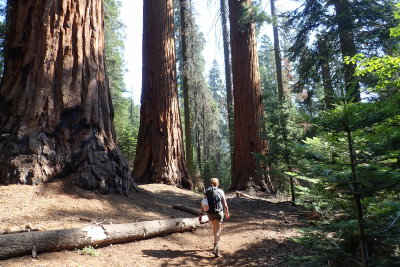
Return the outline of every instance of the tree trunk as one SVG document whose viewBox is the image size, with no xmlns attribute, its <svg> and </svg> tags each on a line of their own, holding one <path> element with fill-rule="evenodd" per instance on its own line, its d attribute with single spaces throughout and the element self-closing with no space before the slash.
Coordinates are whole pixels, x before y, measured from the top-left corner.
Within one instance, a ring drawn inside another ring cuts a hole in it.
<svg viewBox="0 0 400 267">
<path fill-rule="evenodd" d="M 199 169 L 199 170 L 203 170 L 202 159 L 202 153 L 200 137 L 200 130 L 198 126 L 196 129 L 196 144 L 197 144 L 196 148 L 197 162 Z"/>
<path fill-rule="evenodd" d="M 143 77 L 141 103 L 141 117 L 136 155 L 132 174 L 135 180 L 144 183 L 157 183 L 174 184 L 188 189 L 192 189 L 192 182 L 185 163 L 183 142 L 177 91 L 176 79 L 173 13 L 173 0 L 145 0 L 143 7 L 144 11 L 143 36 L 143 62 L 142 73 Z"/>
<path fill-rule="evenodd" d="M 178 218 L 174 219 L 169 219 L 120 224 L 114 224 L 94 226 L 89 226 L 82 228 L 56 230 L 32 232 L 12 234 L 4 234 L 0 236 L 0 260 L 31 254 L 33 251 L 38 253 L 76 249 L 91 245 L 91 246 L 104 245 L 134 241 L 149 238 L 167 235 L 172 233 L 192 231 L 196 229 L 200 224 L 197 218 Z"/>
<path fill-rule="evenodd" d="M 357 176 L 356 172 L 357 164 L 354 152 L 352 133 L 350 129 L 347 129 L 346 132 L 348 144 L 350 163 L 351 169 L 351 173 L 353 185 L 353 196 L 357 217 L 358 227 L 358 231 L 360 238 L 360 248 L 362 263 L 362 267 L 366 267 L 370 266 L 369 261 L 367 239 L 365 233 L 365 223 L 362 206 L 361 197 L 360 186 L 360 182 Z"/>
<path fill-rule="evenodd" d="M 260 88 L 260 78 L 256 45 L 255 32 L 255 24 L 239 25 L 239 19 L 242 12 L 242 4 L 245 3 L 251 4 L 251 0 L 229 0 L 230 15 L 231 35 L 232 67 L 233 75 L 234 111 L 234 134 L 235 138 L 233 180 L 232 179 L 231 189 L 243 190 L 249 187 L 251 184 L 264 191 L 274 191 L 271 180 L 256 170 L 261 170 L 261 166 L 257 163 L 253 153 L 267 155 L 266 141 L 261 139 L 261 134 L 263 122 L 262 118 L 263 112 Z M 239 30 L 243 27 L 243 31 Z"/>
<path fill-rule="evenodd" d="M 172 208 L 188 213 L 194 215 L 199 216 L 201 213 L 200 209 L 191 207 L 189 206 L 178 204 L 179 205 L 174 205 Z M 203 224 L 209 222 L 209 219 L 207 215 L 205 214 L 206 215 L 202 215 L 201 220 L 201 224 Z"/>
<path fill-rule="evenodd" d="M 272 19 L 273 21 L 272 26 L 273 24 L 273 35 L 274 47 L 275 59 L 276 69 L 277 79 L 278 93 L 279 103 L 282 105 L 283 102 L 285 97 L 284 96 L 283 82 L 282 69 L 282 63 L 280 51 L 280 47 L 278 29 L 278 20 L 276 14 L 275 4 L 275 0 L 270 0 L 271 12 Z"/>
<path fill-rule="evenodd" d="M 290 152 L 288 148 L 288 138 L 287 121 L 286 116 L 283 115 L 285 99 L 283 83 L 282 64 L 280 49 L 280 43 L 278 29 L 278 19 L 276 15 L 275 0 L 270 0 L 271 11 L 273 30 L 274 51 L 275 57 L 276 73 L 278 94 L 279 106 L 279 121 L 281 133 L 285 148 L 284 153 L 284 158 L 287 165 L 288 171 L 290 171 Z M 292 177 L 289 177 L 292 200 L 293 204 L 295 201 L 294 186 Z"/>
<path fill-rule="evenodd" d="M 329 109 L 333 108 L 333 101 L 334 93 L 332 84 L 331 73 L 329 63 L 329 52 L 327 47 L 326 40 L 322 37 L 318 37 L 318 46 L 319 54 L 320 58 L 319 63 L 321 69 L 323 84 L 324 91 L 325 109 Z"/>
<path fill-rule="evenodd" d="M 9 1 L 10 25 L 6 51 L 5 71 L 0 90 L 0 184 L 19 183 L 37 184 L 55 178 L 70 177 L 83 188 L 103 192 L 127 192 L 133 181 L 129 176 L 128 166 L 115 145 L 115 132 L 112 120 L 113 111 L 104 62 L 104 38 L 103 5 L 102 0 L 74 1 L 61 0 L 57 1 L 46 0 L 40 1 Z"/>
<path fill-rule="evenodd" d="M 333 3 L 336 13 L 336 20 L 338 27 L 338 33 L 340 41 L 340 46 L 343 57 L 354 57 L 357 53 L 356 44 L 355 46 L 354 28 L 352 18 L 350 3 L 346 0 L 334 0 Z M 360 86 L 355 75 L 355 70 L 356 66 L 352 63 L 347 64 L 343 62 L 345 84 L 345 88 L 346 98 L 350 99 L 353 98 L 355 102 L 359 102 L 361 100 L 360 91 Z"/>
<path fill-rule="evenodd" d="M 188 36 L 190 35 L 188 26 L 190 17 L 191 16 L 189 8 L 190 6 L 189 0 L 180 0 L 180 7 L 181 29 L 181 40 L 182 62 L 182 88 L 184 105 L 185 127 L 185 142 L 186 162 L 188 170 L 191 176 L 194 177 L 195 173 L 195 168 L 193 160 L 193 155 L 192 128 L 191 117 L 189 93 L 190 89 L 189 84 L 189 76 L 188 53 Z"/>
<path fill-rule="evenodd" d="M 227 108 L 229 131 L 230 154 L 231 158 L 231 169 L 233 171 L 234 161 L 234 128 L 233 103 L 232 80 L 232 70 L 230 52 L 230 47 L 229 49 L 230 44 L 228 24 L 228 18 L 229 20 L 226 3 L 227 5 L 226 0 L 220 0 L 222 22 L 223 43 L 224 55 L 225 77 L 226 92 Z M 232 171 L 231 172 L 231 180 L 232 178 Z"/>
</svg>

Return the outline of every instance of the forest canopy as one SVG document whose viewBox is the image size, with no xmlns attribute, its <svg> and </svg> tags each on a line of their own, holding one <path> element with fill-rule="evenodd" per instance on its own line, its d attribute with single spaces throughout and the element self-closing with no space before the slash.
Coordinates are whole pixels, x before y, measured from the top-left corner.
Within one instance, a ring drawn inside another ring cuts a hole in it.
<svg viewBox="0 0 400 267">
<path fill-rule="evenodd" d="M 261 191 L 273 195 L 286 195 L 292 203 L 311 210 L 315 216 L 311 226 L 296 242 L 310 246 L 315 252 L 292 260 L 303 266 L 319 266 L 335 258 L 333 266 L 393 266 L 400 263 L 400 46 L 400 5 L 394 0 L 381 1 L 363 0 L 298 0 L 296 9 L 285 10 L 275 1 L 228 0 L 214 1 L 218 8 L 218 18 L 214 26 L 219 28 L 223 57 L 223 64 L 203 53 L 208 40 L 207 35 L 198 23 L 195 0 L 148 0 L 143 3 L 142 73 L 135 74 L 142 77 L 140 106 L 130 96 L 124 79 L 127 59 L 124 54 L 127 30 L 121 18 L 122 3 L 118 0 L 74 1 L 0 1 L 0 70 L 2 77 L 0 88 L 0 184 L 39 184 L 59 179 L 71 182 L 85 189 L 105 194 L 112 193 L 129 195 L 141 183 L 162 183 L 201 192 L 213 177 L 218 177 L 224 190 L 244 190 L 250 194 Z M 263 23 L 272 29 L 271 36 L 259 34 Z M 213 61 L 208 70 L 206 61 Z"/>
</svg>

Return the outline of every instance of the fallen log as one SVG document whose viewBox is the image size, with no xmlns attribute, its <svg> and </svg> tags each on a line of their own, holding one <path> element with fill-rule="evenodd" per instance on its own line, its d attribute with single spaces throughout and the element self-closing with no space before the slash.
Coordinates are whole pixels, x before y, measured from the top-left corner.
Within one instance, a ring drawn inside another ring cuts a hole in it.
<svg viewBox="0 0 400 267">
<path fill-rule="evenodd" d="M 267 199 L 262 197 L 255 197 L 245 193 L 237 191 L 235 191 L 237 197 L 248 198 L 246 199 L 257 200 L 262 200 L 267 201 Z"/>
<path fill-rule="evenodd" d="M 172 207 L 175 209 L 180 210 L 188 213 L 194 215 L 198 216 L 200 213 L 200 209 L 195 208 L 188 206 L 179 204 Z"/>
<path fill-rule="evenodd" d="M 168 219 L 122 224 L 116 224 L 89 226 L 81 228 L 41 231 L 10 234 L 4 234 L 0 235 L 0 260 L 2 260 L 14 257 L 39 253 L 46 252 L 75 249 L 90 246 L 105 245 L 140 240 L 148 238 L 167 235 L 172 233 L 192 231 L 196 229 L 200 224 L 198 218 L 176 218 L 174 219 Z"/>
<path fill-rule="evenodd" d="M 186 212 L 193 215 L 199 216 L 201 212 L 200 209 L 194 208 L 189 206 L 178 204 L 179 205 L 174 205 L 173 208 L 179 210 Z M 203 215 L 202 217 L 201 224 L 203 224 L 209 222 L 208 216 L 207 215 Z"/>
</svg>

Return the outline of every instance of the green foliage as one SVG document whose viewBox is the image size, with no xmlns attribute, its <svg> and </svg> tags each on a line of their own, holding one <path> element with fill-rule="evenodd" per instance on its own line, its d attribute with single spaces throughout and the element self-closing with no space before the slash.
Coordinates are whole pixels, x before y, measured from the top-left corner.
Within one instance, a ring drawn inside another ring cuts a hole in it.
<svg viewBox="0 0 400 267">
<path fill-rule="evenodd" d="M 387 55 L 380 57 L 376 57 L 366 58 L 363 54 L 359 54 L 352 58 L 353 59 L 348 59 L 347 62 L 357 63 L 358 65 L 356 75 L 360 76 L 364 76 L 368 74 L 373 73 L 378 81 L 375 88 L 383 90 L 389 90 L 394 91 L 400 89 L 400 56 L 395 57 Z"/>
<path fill-rule="evenodd" d="M 139 128 L 140 118 L 140 106 L 135 104 L 132 98 L 128 99 L 124 98 L 122 99 L 125 103 L 121 105 L 121 109 L 114 121 L 117 127 L 117 143 L 123 154 L 130 164 L 132 166 L 135 156 L 137 141 L 137 137 Z"/>
<path fill-rule="evenodd" d="M 86 246 L 81 250 L 79 250 L 81 255 L 89 255 L 93 257 L 96 257 L 100 255 L 101 254 L 97 251 L 91 246 Z"/>
<path fill-rule="evenodd" d="M 400 212 L 400 198 L 398 194 L 400 190 L 400 141 L 400 93 L 388 99 L 371 103 L 344 103 L 337 105 L 335 109 L 323 112 L 320 117 L 313 121 L 319 128 L 318 137 L 305 139 L 302 145 L 298 145 L 297 150 L 299 161 L 297 167 L 298 173 L 289 173 L 302 182 L 297 188 L 300 199 L 299 203 L 318 212 L 322 217 L 317 224 L 317 230 L 326 235 L 330 233 L 329 241 L 335 245 L 329 253 L 336 253 L 337 247 L 344 253 L 352 256 L 343 260 L 342 264 L 349 264 L 348 259 L 358 260 L 359 234 L 357 230 L 356 211 L 353 201 L 355 193 L 360 195 L 365 220 L 366 234 L 371 260 L 374 266 L 380 264 L 388 266 L 400 260 L 399 256 L 395 252 L 395 246 L 399 242 L 400 232 L 399 216 Z M 348 134 L 351 134 L 355 160 L 356 182 L 352 177 Z M 354 184 L 358 183 L 359 191 L 354 191 Z"/>
<path fill-rule="evenodd" d="M 261 5 L 260 1 L 251 1 L 251 3 L 243 2 L 242 4 L 242 8 L 241 13 L 239 19 L 239 28 L 241 31 L 245 31 L 248 27 L 249 24 L 256 24 L 258 28 L 263 23 L 270 20 L 269 18 L 263 9 Z"/>
<path fill-rule="evenodd" d="M 217 61 L 215 60 L 214 59 L 212 67 L 209 72 L 208 77 L 208 83 L 210 87 L 212 95 L 214 99 L 219 105 L 221 109 L 221 112 L 223 109 L 223 118 L 227 118 L 228 114 L 227 116 L 226 104 L 227 106 L 226 97 L 226 92 L 225 85 L 222 79 L 221 74 L 220 67 Z"/>
<path fill-rule="evenodd" d="M 353 257 L 341 248 L 338 244 L 338 239 L 334 237 L 332 233 L 327 233 L 321 230 L 317 227 L 311 227 L 303 230 L 302 236 L 291 240 L 295 243 L 300 244 L 307 246 L 310 249 L 308 255 L 296 256 L 289 256 L 289 266 L 316 266 L 314 267 L 325 266 L 328 262 L 328 266 L 340 266 L 341 264 L 344 266 L 359 266 L 360 262 L 356 261 Z"/>
<path fill-rule="evenodd" d="M 397 25 L 397 26 L 390 29 L 390 36 L 393 37 L 400 37 L 400 25 Z M 394 17 L 396 20 L 400 20 L 400 4 L 397 4 L 396 6 L 397 10 L 394 11 Z"/>
<path fill-rule="evenodd" d="M 5 1 L 1 1 L 0 4 L 0 77 L 2 76 L 4 68 L 4 53 L 5 45 L 7 30 L 6 13 L 7 5 Z"/>
<path fill-rule="evenodd" d="M 260 71 L 262 90 L 264 112 L 264 123 L 266 131 L 264 139 L 268 140 L 269 147 L 268 156 L 268 163 L 272 168 L 270 172 L 277 189 L 283 191 L 288 189 L 288 176 L 284 173 L 290 169 L 291 161 L 290 156 L 292 153 L 292 143 L 300 139 L 303 133 L 299 125 L 299 115 L 295 107 L 288 102 L 281 104 L 278 99 L 277 87 L 273 49 L 271 41 L 267 36 L 262 36 L 259 53 Z M 259 155 L 255 155 L 259 161 L 266 161 L 265 156 Z"/>
<path fill-rule="evenodd" d="M 300 183 L 297 187 L 300 198 L 298 203 L 315 210 L 322 217 L 313 223 L 317 225 L 297 241 L 310 246 L 312 250 L 320 252 L 305 259 L 299 259 L 311 264 L 318 257 L 320 262 L 325 262 L 329 259 L 335 259 L 335 264 L 349 266 L 360 263 L 360 215 L 359 207 L 363 215 L 365 232 L 364 236 L 368 247 L 371 266 L 394 266 L 400 264 L 399 244 L 400 240 L 400 164 L 400 114 L 399 71 L 398 57 L 386 55 L 368 58 L 362 54 L 345 60 L 358 64 L 356 75 L 374 77 L 375 81 L 369 89 L 375 95 L 374 99 L 364 103 L 338 103 L 334 109 L 324 111 L 311 121 L 317 128 L 317 137 L 306 139 L 296 147 L 298 163 L 295 171 L 288 174 L 298 179 Z M 356 199 L 360 200 L 358 205 Z"/>
<path fill-rule="evenodd" d="M 312 97 L 303 97 L 302 99 L 316 103 L 322 98 L 317 96 L 322 86 L 322 77 L 320 68 L 321 58 L 326 58 L 329 62 L 330 74 L 334 92 L 334 99 L 345 99 L 344 91 L 345 83 L 343 60 L 343 52 L 339 36 L 340 31 L 337 29 L 340 18 L 336 16 L 334 3 L 340 2 L 349 4 L 352 25 L 347 25 L 347 31 L 354 36 L 354 44 L 357 51 L 346 51 L 352 55 L 358 53 L 362 53 L 369 57 L 378 56 L 385 52 L 393 52 L 396 48 L 398 41 L 391 39 L 389 33 L 391 28 L 396 25 L 395 19 L 391 16 L 396 2 L 392 0 L 386 1 L 359 0 L 351 1 L 333 1 L 311 0 L 301 0 L 302 5 L 297 9 L 288 13 L 287 27 L 294 30 L 295 34 L 289 52 L 291 59 L 296 63 L 296 69 L 299 79 L 294 89 L 297 93 L 307 92 L 311 93 Z M 375 78 L 368 75 L 356 81 L 362 84 L 361 90 L 375 85 Z M 326 55 L 323 55 L 321 49 L 318 44 L 318 40 L 325 40 L 328 50 Z"/>
<path fill-rule="evenodd" d="M 348 64 L 352 63 L 356 63 L 357 65 L 356 75 L 364 77 L 368 76 L 372 76 L 375 80 L 374 87 L 370 88 L 370 91 L 375 92 L 389 96 L 399 91 L 400 87 L 400 60 L 399 51 L 395 51 L 394 55 L 388 55 L 368 57 L 363 54 L 358 54 L 351 58 L 345 58 L 345 62 Z M 400 25 L 390 29 L 390 35 L 394 40 L 398 42 L 400 37 Z M 398 23 L 400 19 L 400 13 L 399 15 L 400 4 L 396 5 L 397 9 L 394 16 Z"/>
<path fill-rule="evenodd" d="M 181 77 L 183 72 L 187 72 L 189 91 L 189 102 L 191 115 L 194 156 L 196 159 L 197 174 L 195 185 L 200 180 L 208 187 L 209 181 L 212 177 L 218 177 L 224 187 L 229 186 L 230 169 L 229 146 L 229 139 L 226 139 L 227 134 L 226 95 L 224 85 L 220 76 L 219 65 L 215 62 L 209 74 L 207 83 L 205 72 L 205 61 L 202 53 L 205 43 L 204 37 L 195 21 L 192 10 L 192 6 L 189 7 L 189 15 L 186 27 L 187 32 L 186 36 L 187 54 L 188 61 L 185 67 L 182 66 L 182 46 L 180 34 L 180 8 L 178 8 L 178 1 L 175 4 L 175 27 L 177 43 L 178 79 L 180 84 L 182 80 Z M 201 183 L 196 185 L 201 186 Z"/>
<path fill-rule="evenodd" d="M 226 93 L 226 89 L 221 76 L 220 66 L 214 59 L 213 65 L 209 72 L 208 79 L 208 83 L 212 94 L 215 111 L 215 125 L 219 131 L 214 133 L 217 135 L 217 142 L 216 153 L 213 162 L 213 170 L 210 174 L 210 178 L 217 177 L 220 179 L 222 187 L 228 189 L 230 185 L 231 169 L 231 163 L 229 143 L 229 134 L 228 115 Z"/>
<path fill-rule="evenodd" d="M 138 128 L 139 128 L 139 107 L 133 104 L 133 99 L 125 98 L 123 94 L 126 90 L 124 81 L 125 67 L 124 55 L 125 25 L 121 22 L 120 17 L 121 2 L 118 0 L 105 0 L 105 45 L 106 67 L 114 110 L 114 122 L 116 133 L 117 144 L 125 157 L 129 163 L 133 163 L 136 148 Z"/>
<path fill-rule="evenodd" d="M 125 69 L 125 64 L 123 52 L 124 52 L 125 26 L 120 19 L 121 2 L 117 0 L 104 0 L 105 8 L 105 49 L 107 73 L 112 94 L 112 97 L 114 101 L 114 108 L 118 111 L 119 106 L 124 104 L 119 101 L 125 89 L 124 77 Z"/>
</svg>

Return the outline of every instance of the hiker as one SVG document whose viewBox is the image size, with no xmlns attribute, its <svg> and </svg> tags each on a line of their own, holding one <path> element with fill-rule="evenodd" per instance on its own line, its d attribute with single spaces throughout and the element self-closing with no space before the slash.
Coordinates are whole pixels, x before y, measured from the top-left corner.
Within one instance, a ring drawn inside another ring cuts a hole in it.
<svg viewBox="0 0 400 267">
<path fill-rule="evenodd" d="M 221 228 L 224 215 L 224 210 L 226 219 L 229 219 L 230 216 L 228 208 L 224 191 L 222 189 L 218 188 L 219 184 L 219 180 L 216 178 L 212 178 L 210 182 L 211 186 L 204 192 L 205 197 L 203 202 L 202 200 L 201 211 L 199 217 L 200 224 L 201 222 L 202 216 L 205 210 L 207 213 L 207 215 L 211 224 L 214 241 L 214 245 L 213 252 L 217 258 L 220 256 L 219 247 L 220 249 L 220 243 Z"/>
</svg>

